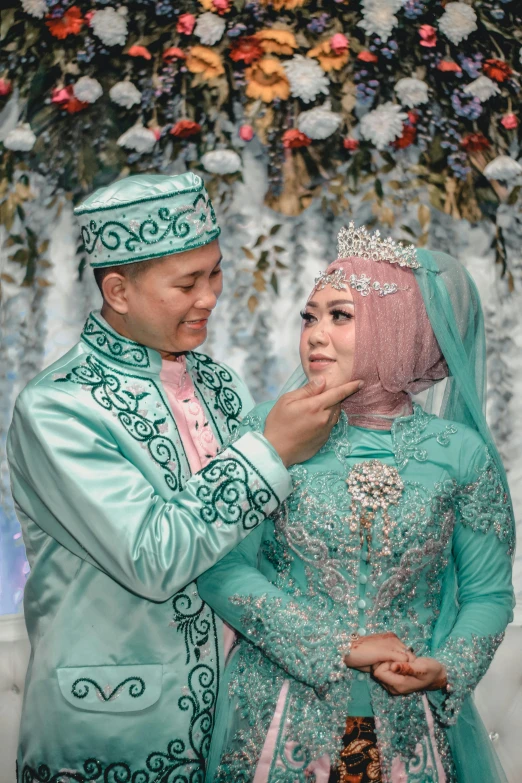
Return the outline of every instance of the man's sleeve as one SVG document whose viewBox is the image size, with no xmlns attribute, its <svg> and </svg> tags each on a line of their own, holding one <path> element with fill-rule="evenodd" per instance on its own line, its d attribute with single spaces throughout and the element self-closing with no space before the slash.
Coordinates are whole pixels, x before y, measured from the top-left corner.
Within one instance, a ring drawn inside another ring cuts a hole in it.
<svg viewBox="0 0 522 783">
<path fill-rule="evenodd" d="M 16 405 L 8 441 L 8 453 L 15 501 L 25 514 L 46 530 L 46 519 L 62 528 L 86 551 L 89 561 L 127 588 L 151 600 L 164 601 L 218 561 L 271 513 L 291 491 L 290 477 L 274 449 L 260 434 L 247 432 L 189 480 L 184 489 L 165 501 L 137 468 L 120 450 L 104 423 L 87 407 L 67 392 L 53 393 L 41 388 L 21 395 Z"/>
</svg>

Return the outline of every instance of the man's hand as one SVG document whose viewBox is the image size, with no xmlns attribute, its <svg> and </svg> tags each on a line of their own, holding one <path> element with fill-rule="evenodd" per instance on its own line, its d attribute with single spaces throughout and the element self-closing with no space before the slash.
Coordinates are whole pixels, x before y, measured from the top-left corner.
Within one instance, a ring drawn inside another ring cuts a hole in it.
<svg viewBox="0 0 522 783">
<path fill-rule="evenodd" d="M 393 695 L 404 695 L 423 690 L 435 690 L 445 687 L 447 680 L 445 666 L 433 658 L 421 657 L 409 663 L 387 662 L 380 664 L 372 669 L 373 676 Z"/>
<path fill-rule="evenodd" d="M 268 416 L 265 424 L 264 435 L 276 450 L 286 467 L 308 460 L 325 444 L 329 437 L 332 428 L 340 418 L 340 402 L 357 391 L 362 385 L 360 381 L 355 381 L 324 391 L 325 379 L 321 377 L 299 389 L 285 394 L 277 401 Z"/>
<path fill-rule="evenodd" d="M 393 632 L 388 632 L 361 637 L 352 643 L 349 654 L 345 658 L 345 663 L 348 667 L 367 672 L 385 662 L 389 663 L 398 662 L 406 664 L 415 660 L 415 656 Z"/>
</svg>

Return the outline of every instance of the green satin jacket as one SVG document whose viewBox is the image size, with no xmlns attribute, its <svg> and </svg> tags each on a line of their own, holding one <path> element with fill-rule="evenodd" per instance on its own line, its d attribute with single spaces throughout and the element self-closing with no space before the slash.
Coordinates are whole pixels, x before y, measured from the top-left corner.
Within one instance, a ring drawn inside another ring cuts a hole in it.
<svg viewBox="0 0 522 783">
<path fill-rule="evenodd" d="M 18 759 L 18 781 L 41 783 L 53 781 L 140 783 L 203 780 L 213 721 L 213 713 L 222 670 L 222 623 L 198 595 L 194 580 L 240 542 L 274 510 L 291 490 L 290 476 L 269 443 L 258 433 L 246 433 L 193 477 L 160 380 L 161 358 L 157 352 L 122 338 L 96 313 L 90 314 L 78 345 L 26 386 L 17 401 L 7 444 L 14 496 L 31 570 L 25 593 L 25 616 L 32 649 L 25 690 Z M 227 441 L 253 403 L 247 389 L 232 371 L 201 353 L 189 353 L 186 365 L 218 443 Z"/>
</svg>

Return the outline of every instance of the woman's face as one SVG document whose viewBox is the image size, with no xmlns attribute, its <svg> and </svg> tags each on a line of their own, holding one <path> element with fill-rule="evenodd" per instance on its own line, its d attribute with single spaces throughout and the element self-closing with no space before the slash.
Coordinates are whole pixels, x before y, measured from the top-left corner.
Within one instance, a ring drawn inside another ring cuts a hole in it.
<svg viewBox="0 0 522 783">
<path fill-rule="evenodd" d="M 321 290 L 315 290 L 302 313 L 303 325 L 300 342 L 300 356 L 303 369 L 309 381 L 322 375 L 326 380 L 326 389 L 352 380 L 355 348 L 355 309 L 351 293 L 336 290 L 328 285 Z"/>
</svg>

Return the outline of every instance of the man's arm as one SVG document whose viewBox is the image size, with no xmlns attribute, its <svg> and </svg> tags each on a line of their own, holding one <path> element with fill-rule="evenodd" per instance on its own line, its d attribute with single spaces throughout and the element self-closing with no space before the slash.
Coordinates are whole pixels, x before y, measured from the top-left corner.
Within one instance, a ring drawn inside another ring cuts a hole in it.
<svg viewBox="0 0 522 783">
<path fill-rule="evenodd" d="M 8 453 L 15 501 L 26 515 L 45 530 L 49 521 L 62 527 L 87 552 L 89 561 L 130 590 L 151 600 L 164 601 L 218 561 L 273 511 L 291 490 L 290 477 L 273 448 L 260 434 L 248 433 L 222 452 L 167 501 L 161 498 L 139 470 L 121 452 L 104 423 L 74 396 L 65 391 L 55 394 L 41 388 L 21 395 L 15 408 L 8 443 Z"/>
</svg>

